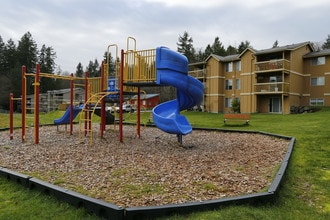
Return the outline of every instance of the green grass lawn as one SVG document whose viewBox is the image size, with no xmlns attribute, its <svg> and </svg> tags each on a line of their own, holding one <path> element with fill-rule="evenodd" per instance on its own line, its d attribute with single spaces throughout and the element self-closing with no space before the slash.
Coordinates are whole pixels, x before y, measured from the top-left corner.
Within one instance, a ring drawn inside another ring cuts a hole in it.
<svg viewBox="0 0 330 220">
<path fill-rule="evenodd" d="M 233 124 L 224 126 L 222 114 L 216 114 L 197 112 L 183 112 L 194 127 L 202 127 L 228 129 L 251 130 L 262 131 L 295 137 L 296 141 L 291 159 L 282 185 L 279 192 L 277 200 L 273 203 L 269 203 L 255 206 L 249 205 L 232 206 L 222 207 L 215 211 L 199 212 L 188 215 L 167 217 L 163 219 L 179 220 L 188 219 L 307 219 L 330 219 L 330 148 L 329 144 L 330 136 L 330 108 L 325 108 L 320 111 L 315 113 L 290 115 L 270 114 L 252 114 L 251 121 L 249 126 Z M 78 210 L 39 193 L 28 190 L 21 186 L 10 183 L 7 180 L 0 178 L 0 219 L 22 219 L 27 216 L 25 219 L 45 219 L 45 215 L 49 219 L 91 219 L 96 218 L 90 216 L 82 210 Z M 64 112 L 54 112 L 40 116 L 41 123 L 47 124 L 52 123 L 53 119 L 61 116 Z M 6 127 L 9 116 L 5 114 L 0 114 L 0 128 Z M 147 123 L 150 114 L 142 114 L 141 123 Z M 130 121 L 134 122 L 134 114 L 129 115 L 125 115 L 126 121 Z M 40 208 L 36 216 L 34 211 L 37 207 L 50 207 L 46 209 Z M 19 120 L 19 114 L 14 117 Z"/>
</svg>

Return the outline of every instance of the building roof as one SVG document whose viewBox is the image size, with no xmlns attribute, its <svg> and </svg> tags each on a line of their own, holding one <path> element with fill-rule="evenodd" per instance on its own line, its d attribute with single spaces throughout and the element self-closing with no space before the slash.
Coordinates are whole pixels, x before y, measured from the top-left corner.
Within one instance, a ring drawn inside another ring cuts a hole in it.
<svg viewBox="0 0 330 220">
<path fill-rule="evenodd" d="M 298 43 L 284 46 L 276 47 L 273 48 L 260 50 L 256 50 L 255 54 L 258 55 L 272 53 L 285 51 L 290 50 L 294 50 L 299 48 L 303 46 L 310 45 L 311 49 L 312 47 L 310 43 L 311 42 L 301 42 L 303 43 Z"/>
<path fill-rule="evenodd" d="M 65 89 L 53 90 L 48 90 L 47 93 L 55 94 L 59 94 L 70 93 L 71 89 L 69 88 Z M 80 88 L 74 88 L 75 93 L 76 92 L 81 91 L 79 92 L 84 92 L 84 89 Z"/>
<path fill-rule="evenodd" d="M 233 54 L 235 55 L 230 55 L 223 57 L 222 57 L 221 61 L 225 62 L 236 61 L 234 60 L 239 60 L 239 54 Z"/>
<path fill-rule="evenodd" d="M 232 61 L 239 60 L 239 54 L 230 55 L 226 56 L 220 56 L 215 54 L 211 54 L 206 60 L 205 62 L 212 57 L 216 59 L 217 61 L 228 62 Z"/>
<path fill-rule="evenodd" d="M 330 56 L 330 49 L 326 49 L 324 50 L 323 50 L 311 52 L 303 56 L 303 58 L 309 58 L 323 56 Z"/>
<path fill-rule="evenodd" d="M 258 50 L 256 50 L 251 47 L 248 47 L 242 51 L 238 56 L 238 58 L 242 57 L 243 54 L 247 52 L 245 51 L 252 51 L 250 52 L 254 53 Z"/>
<path fill-rule="evenodd" d="M 205 64 L 211 57 L 215 59 L 219 62 L 229 62 L 239 60 L 244 53 L 248 50 L 252 51 L 255 55 L 267 54 L 272 53 L 281 52 L 291 50 L 295 50 L 301 47 L 308 46 L 310 46 L 311 50 L 314 51 L 314 49 L 312 45 L 309 41 L 305 42 L 299 43 L 294 44 L 277 47 L 267 49 L 259 50 L 254 49 L 250 47 L 246 48 L 241 54 L 237 54 L 225 56 L 222 56 L 214 54 L 210 54 L 205 60 L 205 61 L 197 63 L 191 65 L 195 66 L 197 64 Z M 322 55 L 322 51 L 314 52 L 312 52 L 304 56 L 305 57 L 313 56 L 330 55 L 330 50 L 324 50 Z"/>
<path fill-rule="evenodd" d="M 221 61 L 223 57 L 215 54 L 211 54 L 206 58 L 205 62 L 206 62 L 212 57 L 218 61 Z"/>
</svg>

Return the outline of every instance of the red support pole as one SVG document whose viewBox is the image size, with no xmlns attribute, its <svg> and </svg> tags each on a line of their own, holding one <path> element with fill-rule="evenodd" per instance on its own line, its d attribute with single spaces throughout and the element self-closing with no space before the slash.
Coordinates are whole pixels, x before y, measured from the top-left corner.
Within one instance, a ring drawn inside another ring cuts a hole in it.
<svg viewBox="0 0 330 220">
<path fill-rule="evenodd" d="M 140 117 L 141 106 L 140 91 L 140 87 L 138 87 L 137 103 L 138 107 L 137 105 L 137 137 L 141 138 L 140 137 L 140 120 L 141 122 Z"/>
<path fill-rule="evenodd" d="M 71 72 L 70 87 L 70 135 L 74 134 L 73 133 L 73 111 L 74 107 L 73 107 L 74 91 L 73 75 Z"/>
<path fill-rule="evenodd" d="M 22 120 L 22 135 L 21 133 L 22 142 L 24 142 L 26 138 L 26 75 L 25 77 L 26 71 L 26 66 L 22 66 L 22 98 L 21 102 Z"/>
<path fill-rule="evenodd" d="M 13 93 L 10 93 L 10 140 L 13 140 L 13 116 L 14 110 L 13 106 L 14 108 L 13 103 L 13 97 L 14 99 Z"/>
<path fill-rule="evenodd" d="M 35 83 L 34 81 L 35 97 L 34 113 L 34 117 L 35 135 L 35 144 L 39 144 L 39 108 L 40 110 L 39 106 L 40 88 L 40 64 L 37 64 L 36 66 Z"/>
<path fill-rule="evenodd" d="M 121 52 L 121 56 L 120 71 L 120 76 L 119 83 L 120 89 L 119 94 L 120 92 L 119 101 L 119 111 L 120 109 L 119 116 L 119 136 L 120 142 L 123 142 L 123 111 L 122 107 L 123 103 L 123 87 L 124 63 L 124 51 L 122 48 Z"/>
</svg>

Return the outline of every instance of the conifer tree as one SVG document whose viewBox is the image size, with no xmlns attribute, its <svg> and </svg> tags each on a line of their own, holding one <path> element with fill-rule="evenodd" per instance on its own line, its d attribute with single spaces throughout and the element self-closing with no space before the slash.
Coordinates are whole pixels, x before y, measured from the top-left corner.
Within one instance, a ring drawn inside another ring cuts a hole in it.
<svg viewBox="0 0 330 220">
<path fill-rule="evenodd" d="M 193 41 L 192 36 L 191 38 L 186 30 L 183 35 L 184 36 L 179 36 L 179 38 L 177 44 L 177 51 L 182 54 L 185 55 L 190 63 L 195 62 L 195 50 L 193 46 Z"/>
<path fill-rule="evenodd" d="M 251 47 L 250 44 L 250 42 L 248 41 L 242 42 L 244 41 L 242 41 L 239 46 L 238 49 L 238 53 L 242 53 L 246 48 Z"/>
<path fill-rule="evenodd" d="M 82 62 L 79 62 L 76 68 L 76 71 L 75 76 L 78 77 L 84 77 L 84 72 L 83 67 L 81 63 Z"/>
<path fill-rule="evenodd" d="M 17 54 L 20 66 L 21 65 L 25 65 L 27 69 L 27 72 L 34 72 L 36 63 L 38 62 L 38 50 L 36 42 L 34 41 L 30 32 L 28 32 L 24 34 L 18 43 L 17 50 Z"/>
<path fill-rule="evenodd" d="M 40 51 L 39 58 L 40 70 L 41 72 L 50 74 L 54 74 L 56 66 L 55 63 L 56 53 L 55 53 L 53 48 L 51 47 L 46 47 L 44 43 Z M 56 80 L 53 78 L 41 78 L 41 83 L 40 88 L 42 93 L 44 93 L 48 91 L 49 90 L 55 90 L 56 88 Z"/>
<path fill-rule="evenodd" d="M 239 54 L 238 53 L 237 47 L 236 49 L 234 46 L 229 45 L 226 50 L 226 54 L 229 55 Z"/>
<path fill-rule="evenodd" d="M 325 42 L 323 43 L 322 48 L 323 49 L 330 49 L 330 36 L 329 34 Z"/>
<path fill-rule="evenodd" d="M 212 52 L 217 55 L 221 56 L 225 56 L 226 55 L 226 51 L 225 51 L 224 47 L 220 41 L 220 38 L 218 37 L 216 37 L 211 47 L 212 48 Z"/>
</svg>

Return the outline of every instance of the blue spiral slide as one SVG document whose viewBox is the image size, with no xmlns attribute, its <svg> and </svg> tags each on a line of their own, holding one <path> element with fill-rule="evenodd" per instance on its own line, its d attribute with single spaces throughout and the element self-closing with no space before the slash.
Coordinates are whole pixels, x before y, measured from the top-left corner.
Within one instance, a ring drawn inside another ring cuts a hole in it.
<svg viewBox="0 0 330 220">
<path fill-rule="evenodd" d="M 185 56 L 177 52 L 171 50 L 165 47 L 158 47 L 156 50 L 156 67 L 157 69 L 156 84 L 161 85 L 172 86 L 177 89 L 177 98 L 160 104 L 153 108 L 152 112 L 154 124 L 160 129 L 167 133 L 180 135 L 184 135 L 188 134 L 192 131 L 192 127 L 186 117 L 180 114 L 180 111 L 185 110 L 201 103 L 203 98 L 204 85 L 198 80 L 188 75 L 188 61 Z"/>
</svg>

